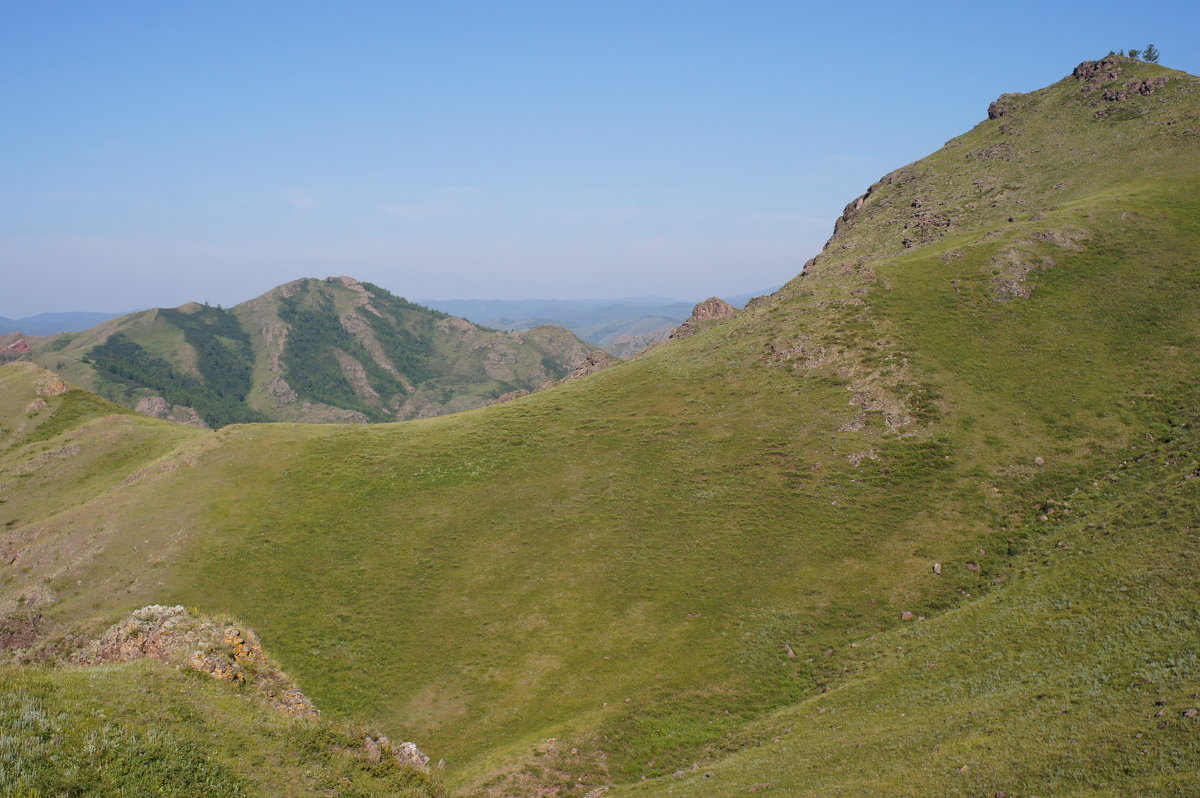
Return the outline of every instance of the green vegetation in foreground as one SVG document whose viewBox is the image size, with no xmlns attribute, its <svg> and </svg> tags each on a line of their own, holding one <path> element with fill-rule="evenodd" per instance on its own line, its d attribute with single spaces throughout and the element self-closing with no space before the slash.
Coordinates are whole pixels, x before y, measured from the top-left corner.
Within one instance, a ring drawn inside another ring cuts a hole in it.
<svg viewBox="0 0 1200 798">
<path fill-rule="evenodd" d="M 617 795 L 734 796 L 755 788 L 783 795 L 923 795 L 1190 796 L 1200 791 L 1200 718 L 1188 711 L 1200 708 L 1200 658 L 1194 645 L 1200 624 L 1196 600 L 1200 551 L 1200 459 L 1200 385 L 1192 380 L 1146 409 L 1156 440 L 1134 443 L 1112 470 L 1046 491 L 1049 519 L 1031 518 L 1023 525 L 1031 547 L 1014 561 L 1009 583 L 989 595 L 929 621 L 862 641 L 850 674 L 834 691 L 802 702 L 748 727 L 742 750 L 693 771 L 611 793 Z"/>
<path fill-rule="evenodd" d="M 166 435 L 143 425 L 109 444 L 104 419 L 0 456 L 1 483 L 37 461 L 37 488 L 0 493 L 18 513 L 10 535 L 23 556 L 0 597 L 54 595 L 40 610 L 51 625 L 97 631 L 144 603 L 180 603 L 245 620 L 328 717 L 375 725 L 446 760 L 449 785 L 467 795 L 582 794 L 603 784 L 656 793 L 735 794 L 769 782 L 778 794 L 1192 793 L 1197 737 L 1184 712 L 1200 687 L 1195 651 L 1196 386 L 1200 371 L 1199 168 L 1200 82 L 1159 67 L 1123 61 L 1118 81 L 1173 78 L 1119 102 L 1100 100 L 1105 86 L 1071 78 L 1039 92 L 1003 98 L 1003 112 L 924 160 L 890 174 L 849 210 L 823 255 L 768 303 L 583 380 L 481 411 L 411 423 L 368 427 L 239 425 L 191 437 L 163 456 L 138 437 Z M 107 446 L 143 464 L 126 485 L 88 486 L 72 464 Z"/>
<path fill-rule="evenodd" d="M 155 662 L 144 661 L 114 666 L 59 670 L 1 668 L 0 680 L 0 793 L 11 796 L 161 796 L 233 798 L 243 796 L 338 796 L 344 798 L 386 795 L 407 798 L 434 798 L 445 795 L 437 776 L 386 760 L 372 764 L 359 752 L 367 730 L 329 722 L 292 720 L 196 673 L 177 671 Z"/>
</svg>

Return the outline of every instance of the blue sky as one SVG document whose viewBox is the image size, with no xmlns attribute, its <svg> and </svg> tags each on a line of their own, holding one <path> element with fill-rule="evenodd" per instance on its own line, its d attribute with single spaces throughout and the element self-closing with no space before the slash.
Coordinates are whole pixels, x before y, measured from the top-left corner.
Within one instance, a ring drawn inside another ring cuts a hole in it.
<svg viewBox="0 0 1200 798">
<path fill-rule="evenodd" d="M 989 102 L 1004 91 L 1030 91 L 1063 77 L 1081 60 L 1154 41 L 1168 66 L 1200 73 L 1200 14 L 1193 3 L 1006 3 L 1002 4 L 731 2 L 528 2 L 163 3 L 105 2 L 5 3 L 0 13 L 4 156 L 0 163 L 0 315 L 13 317 L 54 310 L 120 310 L 196 300 L 231 305 L 295 277 L 352 274 L 413 298 L 578 298 L 656 294 L 688 299 L 756 290 L 788 280 L 821 247 L 843 205 L 878 177 L 941 146 L 983 119 Z"/>
</svg>

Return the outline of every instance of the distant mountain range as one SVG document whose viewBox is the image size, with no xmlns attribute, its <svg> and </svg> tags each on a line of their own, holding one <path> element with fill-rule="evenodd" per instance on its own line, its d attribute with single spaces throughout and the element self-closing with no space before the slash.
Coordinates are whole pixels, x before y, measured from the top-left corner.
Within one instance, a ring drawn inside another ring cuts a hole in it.
<svg viewBox="0 0 1200 798">
<path fill-rule="evenodd" d="M 417 303 L 442 312 L 468 319 L 477 324 L 506 331 L 526 331 L 540 325 L 555 325 L 567 328 L 584 341 L 595 344 L 615 356 L 626 358 L 653 342 L 664 339 L 671 330 L 687 318 L 696 302 L 656 296 L 626 298 L 557 300 L 552 299 L 498 300 L 474 299 L 417 299 Z M 45 336 L 86 330 L 129 313 L 71 312 L 51 312 L 15 319 L 0 317 L 0 335 L 17 332 L 34 336 Z M 740 308 L 753 297 L 773 292 L 778 286 L 766 290 L 723 298 L 735 307 Z"/>
<path fill-rule="evenodd" d="M 227 310 L 191 302 L 177 308 L 157 308 L 114 318 L 81 332 L 66 332 L 17 344 L 17 353 L 115 402 L 159 417 L 206 426 L 258 421 L 371 422 L 426 417 L 482 406 L 507 394 L 535 391 L 573 373 L 606 365 L 608 356 L 563 328 L 545 325 L 518 332 L 496 331 L 405 300 L 377 286 L 347 277 L 295 280 Z"/>
<path fill-rule="evenodd" d="M 51 312 L 15 319 L 0 317 L 0 334 L 20 332 L 29 335 L 52 335 L 58 333 L 85 330 L 126 314 L 122 313 L 76 312 Z"/>
<path fill-rule="evenodd" d="M 538 325 L 551 324 L 568 328 L 583 340 L 601 347 L 617 357 L 626 358 L 652 343 L 665 339 L 672 329 L 687 319 L 698 299 L 689 301 L 653 296 L 616 299 L 537 300 L 456 300 L 420 299 L 421 304 L 495 328 L 510 331 L 528 330 Z M 724 298 L 734 307 L 741 308 L 753 297 L 773 292 L 778 287 Z"/>
</svg>

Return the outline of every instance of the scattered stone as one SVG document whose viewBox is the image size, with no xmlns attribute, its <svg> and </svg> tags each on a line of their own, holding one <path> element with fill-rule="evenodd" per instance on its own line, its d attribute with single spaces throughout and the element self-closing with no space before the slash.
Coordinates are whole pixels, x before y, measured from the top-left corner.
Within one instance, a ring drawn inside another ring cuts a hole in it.
<svg viewBox="0 0 1200 798">
<path fill-rule="evenodd" d="M 773 785 L 771 783 L 763 782 L 762 783 L 758 783 L 749 787 L 747 792 L 755 792 L 768 789 Z"/>
<path fill-rule="evenodd" d="M 1200 709 L 1194 708 L 1189 708 L 1184 710 L 1182 714 L 1184 717 L 1193 718 L 1200 716 Z"/>
<path fill-rule="evenodd" d="M 370 736 L 364 738 L 363 745 L 367 761 L 372 764 L 377 764 L 381 761 L 382 755 L 381 747 L 378 741 Z"/>
<path fill-rule="evenodd" d="M 793 648 L 788 644 L 786 643 L 781 646 L 788 658 L 795 658 L 795 654 Z"/>
<path fill-rule="evenodd" d="M 48 406 L 44 398 L 39 397 L 27 405 L 23 411 L 25 415 L 31 415 Z"/>
<path fill-rule="evenodd" d="M 964 765 L 957 769 L 957 772 L 961 773 L 965 773 L 969 771 L 970 770 L 970 766 L 968 765 Z"/>
<path fill-rule="evenodd" d="M 905 620 L 906 621 L 915 619 L 915 614 L 912 612 L 907 610 L 903 610 L 900 615 L 901 620 Z"/>
<path fill-rule="evenodd" d="M 393 756 L 396 762 L 401 765 L 408 766 L 423 770 L 428 770 L 428 764 L 431 758 L 422 752 L 415 743 L 410 741 L 402 743 L 393 749 Z"/>
<path fill-rule="evenodd" d="M 1041 466 L 1045 464 L 1044 458 L 1040 456 L 1034 457 L 1034 462 L 1036 465 Z"/>
<path fill-rule="evenodd" d="M 932 570 L 934 574 L 940 575 L 942 571 L 941 563 L 934 563 L 932 566 Z"/>
</svg>

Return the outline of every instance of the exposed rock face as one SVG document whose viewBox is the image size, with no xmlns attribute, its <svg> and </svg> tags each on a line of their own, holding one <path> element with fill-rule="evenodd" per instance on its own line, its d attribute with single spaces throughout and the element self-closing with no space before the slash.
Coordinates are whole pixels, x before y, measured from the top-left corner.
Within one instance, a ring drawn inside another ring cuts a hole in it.
<svg viewBox="0 0 1200 798">
<path fill-rule="evenodd" d="M 488 406 L 499 404 L 519 398 L 530 395 L 530 391 L 522 389 L 508 392 L 492 400 L 488 404 Z"/>
<path fill-rule="evenodd" d="M 140 399 L 134 409 L 140 413 L 186 425 L 207 429 L 208 425 L 194 408 L 183 405 L 172 405 L 161 396 L 151 396 Z"/>
<path fill-rule="evenodd" d="M 38 395 L 44 397 L 50 397 L 60 395 L 67 392 L 70 388 L 69 384 L 55 374 L 47 373 L 36 381 L 35 385 L 35 389 Z"/>
<path fill-rule="evenodd" d="M 1005 93 L 989 105 L 988 114 L 988 119 L 998 119 L 1015 111 L 1018 107 L 1018 101 L 1021 96 L 1019 93 Z"/>
<path fill-rule="evenodd" d="M 76 661 L 83 666 L 148 658 L 179 666 L 188 666 L 220 680 L 252 685 L 267 701 L 288 716 L 313 717 L 320 713 L 287 676 L 270 664 L 258 638 L 251 630 L 230 624 L 220 625 L 210 620 L 193 617 L 183 606 L 150 605 L 134 612 L 125 620 L 111 627 L 76 656 Z"/>
<path fill-rule="evenodd" d="M 687 337 L 695 334 L 703 322 L 733 317 L 738 312 L 732 305 L 717 297 L 711 297 L 696 305 L 690 317 L 681 325 L 673 331 L 669 337 L 673 339 Z"/>
<path fill-rule="evenodd" d="M 31 350 L 27 343 L 24 339 L 19 339 L 5 347 L 6 351 L 22 354 L 28 354 Z"/>
<path fill-rule="evenodd" d="M 1087 82 L 1105 82 L 1117 79 L 1122 69 L 1122 65 L 1116 58 L 1106 58 L 1098 61 L 1085 61 L 1076 66 L 1072 74 L 1077 80 Z"/>
<path fill-rule="evenodd" d="M 579 365 L 578 365 L 559 382 L 569 382 L 590 375 L 607 368 L 614 364 L 614 360 L 601 350 L 595 350 L 588 354 Z"/>
<path fill-rule="evenodd" d="M 613 339 L 605 349 L 611 354 L 620 359 L 627 359 L 639 354 L 651 346 L 655 344 L 669 339 L 673 329 L 668 327 L 637 335 L 623 335 Z"/>
</svg>

